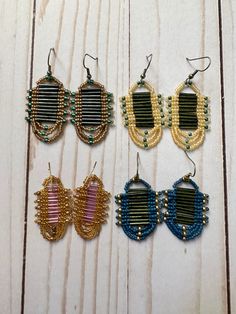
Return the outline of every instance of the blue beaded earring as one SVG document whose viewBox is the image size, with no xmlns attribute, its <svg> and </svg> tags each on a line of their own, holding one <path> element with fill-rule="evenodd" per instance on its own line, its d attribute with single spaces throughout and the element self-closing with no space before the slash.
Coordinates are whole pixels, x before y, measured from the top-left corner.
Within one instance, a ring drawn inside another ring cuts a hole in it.
<svg viewBox="0 0 236 314">
<path fill-rule="evenodd" d="M 167 209 L 164 213 L 164 220 L 171 231 L 175 236 L 182 240 L 191 240 L 200 235 L 203 229 L 203 226 L 208 223 L 208 218 L 205 213 L 210 209 L 206 206 L 208 202 L 209 196 L 199 191 L 199 186 L 189 177 L 194 177 L 196 173 L 196 168 L 195 164 L 185 150 L 185 153 L 194 165 L 194 174 L 190 173 L 181 178 L 173 184 L 173 190 L 167 190 L 159 193 L 161 207 Z M 190 188 L 181 186 L 183 184 L 192 186 Z"/>
<path fill-rule="evenodd" d="M 158 195 L 155 191 L 153 191 L 150 185 L 139 177 L 138 169 L 139 167 L 139 155 L 137 152 L 137 172 L 135 176 L 127 182 L 124 189 L 126 193 L 119 194 L 115 196 L 116 203 L 120 206 L 116 211 L 118 213 L 117 218 L 117 225 L 122 227 L 126 235 L 131 239 L 139 241 L 143 240 L 155 230 L 157 223 L 161 223 L 163 216 L 160 210 Z M 131 186 L 136 185 L 136 188 Z"/>
</svg>

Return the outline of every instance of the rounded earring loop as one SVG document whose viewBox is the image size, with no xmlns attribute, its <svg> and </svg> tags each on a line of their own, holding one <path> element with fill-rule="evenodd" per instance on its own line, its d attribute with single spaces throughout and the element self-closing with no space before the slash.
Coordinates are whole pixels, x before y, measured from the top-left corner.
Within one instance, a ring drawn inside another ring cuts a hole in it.
<svg viewBox="0 0 236 314">
<path fill-rule="evenodd" d="M 152 52 L 150 55 L 146 56 L 146 57 L 148 64 L 146 68 L 145 68 L 143 72 L 140 76 L 141 80 L 141 82 L 145 79 L 147 70 L 149 69 L 152 59 L 153 55 Z"/>
<path fill-rule="evenodd" d="M 188 77 L 185 81 L 186 85 L 190 85 L 191 83 L 191 81 L 198 72 L 204 72 L 210 67 L 211 63 L 211 58 L 208 56 L 202 56 L 204 57 L 190 58 L 186 57 L 187 62 L 196 70 L 191 74 L 190 73 Z M 198 60 L 202 60 L 203 59 L 208 59 L 209 61 L 208 65 L 203 69 L 197 69 L 192 66 L 191 62 L 194 61 Z"/>
<path fill-rule="evenodd" d="M 194 177 L 196 174 L 196 166 L 195 162 L 191 159 L 186 150 L 184 150 L 184 152 L 187 157 L 192 163 L 194 167 L 194 170 L 192 174 L 191 172 L 186 175 L 183 177 L 185 181 L 187 181 L 191 178 L 189 177 Z"/>
<path fill-rule="evenodd" d="M 87 53 L 84 55 L 83 62 L 83 67 L 86 69 L 87 73 L 87 79 L 90 80 L 91 80 L 92 76 L 88 67 L 86 67 L 85 62 L 85 60 L 87 56 L 98 62 L 98 57 L 96 57 L 96 58 Z"/>
<path fill-rule="evenodd" d="M 52 51 L 55 55 L 55 49 L 54 48 L 50 48 L 47 61 L 48 69 L 47 75 L 48 73 L 48 75 L 52 75 L 51 67 L 50 62 L 50 58 Z"/>
</svg>

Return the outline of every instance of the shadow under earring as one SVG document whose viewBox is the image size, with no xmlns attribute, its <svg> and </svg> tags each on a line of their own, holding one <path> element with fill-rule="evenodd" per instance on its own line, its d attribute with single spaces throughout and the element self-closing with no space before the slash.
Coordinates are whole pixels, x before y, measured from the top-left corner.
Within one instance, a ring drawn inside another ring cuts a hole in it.
<svg viewBox="0 0 236 314">
<path fill-rule="evenodd" d="M 209 67 L 211 63 L 210 57 L 201 57 L 192 59 L 186 58 L 188 62 L 195 60 L 203 59 L 207 58 L 209 62 L 208 66 L 202 70 L 196 70 L 182 83 L 178 86 L 173 96 L 169 96 L 167 100 L 168 108 L 168 118 L 167 125 L 170 127 L 173 140 L 181 149 L 191 151 L 199 147 L 203 143 L 205 136 L 205 131 L 209 129 L 209 101 L 208 97 L 202 95 L 200 91 L 192 81 L 193 77 L 199 72 L 206 71 Z M 182 91 L 186 88 L 190 88 L 193 92 L 189 93 L 185 93 Z"/>
<path fill-rule="evenodd" d="M 173 190 L 168 190 L 160 192 L 161 206 L 167 209 L 164 213 L 164 220 L 171 231 L 175 236 L 182 240 L 191 240 L 200 235 L 203 229 L 203 226 L 208 223 L 208 218 L 205 213 L 210 209 L 206 206 L 208 202 L 209 196 L 199 191 L 199 187 L 197 185 L 190 177 L 194 177 L 197 169 L 194 169 L 194 174 L 190 173 L 181 178 L 173 184 Z M 185 151 L 188 158 L 193 162 L 190 158 Z"/>
<path fill-rule="evenodd" d="M 124 120 L 124 124 L 128 129 L 129 134 L 133 142 L 138 146 L 142 148 L 147 149 L 151 148 L 157 145 L 160 140 L 162 136 L 162 128 L 164 124 L 163 99 L 160 94 L 157 95 L 154 89 L 150 84 L 145 81 L 146 73 L 150 65 L 152 58 L 152 53 L 147 58 L 148 64 L 147 68 L 145 68 L 140 80 L 130 88 L 127 96 L 121 97 L 121 106 Z"/>
<path fill-rule="evenodd" d="M 130 180 L 126 184 L 124 189 L 126 193 L 119 194 L 115 196 L 116 202 L 120 207 L 115 211 L 118 213 L 117 218 L 117 225 L 121 226 L 126 235 L 131 239 L 139 241 L 144 239 L 154 231 L 158 223 L 162 223 L 162 214 L 160 211 L 158 195 L 155 191 L 153 191 L 150 185 L 139 177 L 138 169 L 139 159 L 139 154 L 137 154 L 137 174 Z M 136 187 L 131 187 L 136 184 Z"/>
<path fill-rule="evenodd" d="M 95 175 L 91 175 L 96 165 L 96 162 L 91 173 L 85 180 L 83 185 L 75 190 L 74 197 L 74 212 L 73 219 L 76 231 L 83 239 L 90 240 L 96 237 L 100 233 L 102 224 L 106 222 L 108 206 L 108 202 L 110 198 L 110 193 L 104 190 L 103 181 Z"/>
<path fill-rule="evenodd" d="M 85 60 L 86 56 L 88 56 L 95 60 L 99 59 L 93 57 L 86 53 L 83 60 L 83 65 L 87 72 L 87 81 L 82 84 L 79 88 L 77 93 L 73 94 L 71 110 L 72 119 L 71 120 L 72 124 L 74 124 L 78 136 L 84 143 L 92 145 L 102 141 L 106 135 L 109 129 L 109 125 L 113 122 L 111 118 L 112 114 L 112 109 L 113 97 L 112 93 L 106 91 L 103 85 L 93 80 L 92 79 L 89 68 L 85 66 Z"/>
<path fill-rule="evenodd" d="M 28 100 L 27 107 L 28 117 L 25 118 L 31 124 L 33 132 L 38 139 L 46 143 L 50 143 L 57 139 L 63 131 L 63 127 L 66 121 L 67 110 L 70 92 L 64 89 L 64 87 L 62 83 L 52 75 L 51 66 L 49 63 L 50 55 L 53 50 L 54 53 L 54 48 L 51 48 L 48 57 L 48 71 L 46 76 L 37 81 L 37 86 L 29 90 L 27 98 Z"/>
<path fill-rule="evenodd" d="M 51 175 L 50 164 L 49 165 L 50 176 L 44 180 L 43 185 L 43 189 L 35 193 L 37 197 L 36 203 L 37 203 L 36 209 L 37 211 L 35 223 L 39 224 L 41 233 L 46 240 L 53 241 L 58 240 L 62 238 L 66 231 L 68 224 L 71 223 L 71 207 L 70 190 L 64 188 L 62 183 L 60 179 Z"/>
</svg>

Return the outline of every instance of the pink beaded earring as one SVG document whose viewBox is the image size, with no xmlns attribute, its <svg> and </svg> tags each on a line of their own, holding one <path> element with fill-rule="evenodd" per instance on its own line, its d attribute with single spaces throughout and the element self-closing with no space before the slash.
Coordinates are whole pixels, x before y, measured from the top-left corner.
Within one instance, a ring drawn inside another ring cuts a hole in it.
<svg viewBox="0 0 236 314">
<path fill-rule="evenodd" d="M 50 162 L 49 167 L 50 176 L 44 180 L 43 185 L 44 188 L 34 194 L 38 197 L 35 203 L 37 203 L 36 210 L 37 210 L 35 222 L 39 224 L 41 233 L 44 238 L 50 241 L 60 240 L 64 235 L 66 231 L 68 225 L 71 221 L 71 206 L 70 191 L 69 189 L 65 189 L 60 179 L 56 177 L 51 175 Z"/>
<path fill-rule="evenodd" d="M 84 180 L 84 184 L 80 187 L 75 190 L 74 199 L 74 211 L 73 220 L 77 233 L 84 239 L 89 240 L 95 238 L 99 233 L 101 229 L 101 225 L 106 222 L 107 213 L 108 207 L 108 202 L 110 197 L 110 193 L 106 192 L 104 188 L 102 180 L 92 173 L 96 165 L 96 161 L 90 175 Z"/>
</svg>

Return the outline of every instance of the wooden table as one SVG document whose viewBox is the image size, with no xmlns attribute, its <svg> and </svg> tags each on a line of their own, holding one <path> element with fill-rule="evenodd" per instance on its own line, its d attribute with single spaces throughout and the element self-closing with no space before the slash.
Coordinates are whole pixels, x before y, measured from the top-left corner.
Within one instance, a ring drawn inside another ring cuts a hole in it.
<svg viewBox="0 0 236 314">
<path fill-rule="evenodd" d="M 0 111 L 1 128 L 0 139 L 1 157 L 0 168 L 1 178 L 0 203 L 0 245 L 1 249 L 0 268 L 0 310 L 2 314 L 15 313 L 66 313 L 137 314 L 141 313 L 166 314 L 188 314 L 192 313 L 215 314 L 236 313 L 236 270 L 235 266 L 236 254 L 236 180 L 236 114 L 235 95 L 236 65 L 235 41 L 236 1 L 196 0 L 189 1 L 127 0 L 37 0 L 2 0 L 0 12 L 1 45 L 0 56 Z M 153 235 L 141 243 L 129 240 L 115 224 L 117 207 L 112 199 L 108 222 L 103 228 L 99 237 L 91 242 L 82 240 L 71 225 L 63 239 L 57 243 L 49 243 L 41 237 L 38 226 L 34 222 L 34 192 L 40 189 L 44 178 L 48 176 L 47 165 L 50 160 L 53 174 L 61 177 L 65 187 L 72 188 L 80 186 L 97 160 L 97 167 L 95 173 L 102 177 L 105 187 L 113 195 L 122 192 L 125 182 L 136 173 L 136 151 L 140 152 L 141 162 L 140 175 L 157 190 L 169 189 L 177 179 L 192 170 L 192 165 L 181 150 L 174 144 L 169 129 L 165 130 L 160 145 L 149 151 L 139 150 L 129 138 L 127 130 L 123 126 L 118 98 L 126 94 L 131 83 L 137 81 L 146 64 L 145 56 L 153 52 L 153 60 L 147 74 L 147 79 L 161 93 L 166 96 L 173 94 L 175 88 L 193 71 L 184 58 L 208 55 L 213 59 L 209 70 L 196 76 L 194 80 L 204 94 L 209 95 L 211 102 L 211 128 L 202 147 L 190 154 L 197 166 L 196 181 L 204 192 L 210 195 L 210 222 L 199 239 L 186 243 L 175 238 L 163 223 Z M 78 140 L 73 126 L 69 122 L 61 139 L 52 145 L 47 145 L 38 141 L 24 119 L 26 90 L 47 72 L 47 57 L 50 46 L 56 49 L 56 58 L 52 58 L 53 74 L 74 92 L 87 76 L 82 64 L 84 54 L 89 53 L 99 58 L 98 67 L 93 60 L 87 60 L 94 79 L 104 83 L 108 90 L 114 92 L 115 124 L 104 142 L 95 147 L 90 147 Z"/>
</svg>

